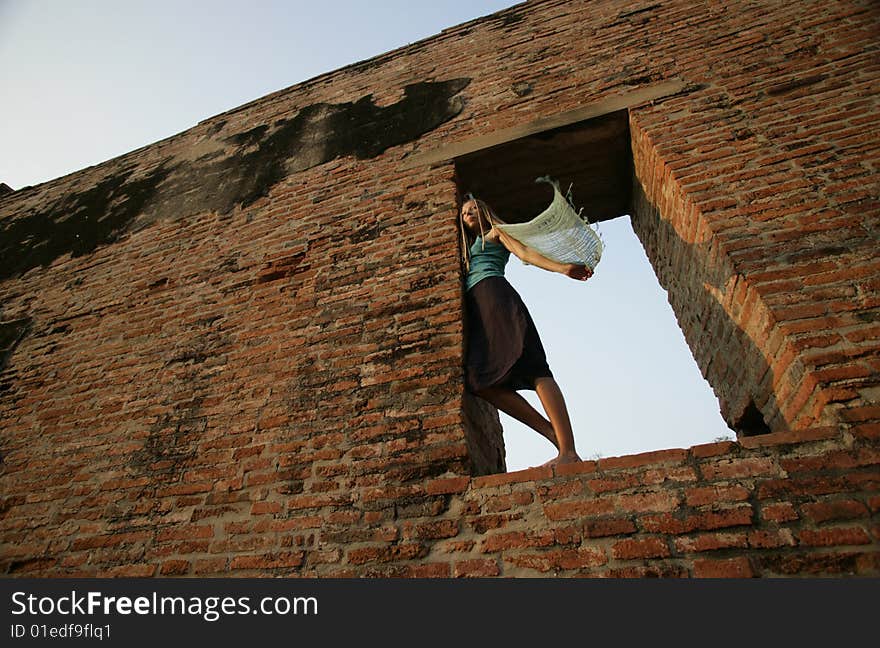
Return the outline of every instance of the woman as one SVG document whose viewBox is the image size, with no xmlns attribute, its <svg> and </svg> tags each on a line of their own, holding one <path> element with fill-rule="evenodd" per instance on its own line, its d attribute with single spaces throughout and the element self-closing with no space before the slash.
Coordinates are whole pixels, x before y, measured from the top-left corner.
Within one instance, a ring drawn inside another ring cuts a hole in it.
<svg viewBox="0 0 880 648">
<path fill-rule="evenodd" d="M 463 243 L 463 259 L 466 269 L 466 305 L 468 321 L 468 347 L 466 355 L 466 379 L 469 390 L 509 415 L 527 425 L 548 439 L 558 449 L 558 456 L 543 465 L 562 464 L 581 461 L 576 451 L 570 420 L 562 393 L 549 368 L 539 336 L 528 310 L 518 294 L 504 277 L 504 269 L 511 252 L 526 263 L 579 280 L 586 280 L 593 274 L 590 269 L 581 265 L 559 263 L 547 258 L 494 227 L 494 222 L 501 222 L 486 203 L 469 196 L 460 212 Z M 532 407 L 517 391 L 524 389 L 536 391 L 549 420 Z"/>
</svg>

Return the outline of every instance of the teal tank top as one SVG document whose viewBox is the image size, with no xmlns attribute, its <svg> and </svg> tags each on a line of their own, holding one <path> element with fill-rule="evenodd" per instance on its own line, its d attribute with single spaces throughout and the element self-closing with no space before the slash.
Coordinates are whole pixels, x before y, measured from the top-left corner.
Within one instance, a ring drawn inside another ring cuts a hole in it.
<svg viewBox="0 0 880 648">
<path fill-rule="evenodd" d="M 466 290 L 469 290 L 480 281 L 485 278 L 493 276 L 504 276 L 504 269 L 509 259 L 510 253 L 502 244 L 486 241 L 483 250 L 482 237 L 478 237 L 470 249 L 470 268 L 466 278 Z"/>
</svg>

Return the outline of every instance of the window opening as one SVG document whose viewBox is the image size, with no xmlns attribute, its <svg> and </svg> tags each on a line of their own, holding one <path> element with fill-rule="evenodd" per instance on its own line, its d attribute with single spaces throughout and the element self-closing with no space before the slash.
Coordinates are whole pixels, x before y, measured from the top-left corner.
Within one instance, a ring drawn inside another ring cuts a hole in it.
<svg viewBox="0 0 880 648">
<path fill-rule="evenodd" d="M 476 151 L 455 159 L 459 196 L 469 193 L 486 201 L 500 217 L 514 224 L 528 221 L 547 207 L 554 193 L 548 184 L 534 182 L 543 175 L 557 179 L 564 192 L 571 185 L 573 202 L 591 222 L 600 222 L 605 249 L 594 277 L 585 284 L 524 265 L 514 258 L 507 264 L 507 277 L 525 302 L 537 326 L 553 373 L 565 396 L 581 460 L 706 443 L 735 435 L 721 417 L 718 399 L 700 372 L 656 276 L 629 222 L 633 176 L 627 110 L 620 111 Z M 501 412 L 507 471 L 539 465 L 557 454 L 554 448 L 536 432 Z M 540 412 L 544 413 L 534 391 L 519 392 Z"/>
</svg>

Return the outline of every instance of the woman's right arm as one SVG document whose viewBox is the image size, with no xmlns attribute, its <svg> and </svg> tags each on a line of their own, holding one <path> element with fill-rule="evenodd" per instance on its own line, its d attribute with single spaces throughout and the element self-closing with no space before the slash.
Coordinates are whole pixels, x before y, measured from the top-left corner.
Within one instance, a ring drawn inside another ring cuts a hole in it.
<svg viewBox="0 0 880 648">
<path fill-rule="evenodd" d="M 552 272 L 557 272 L 577 280 L 586 280 L 592 276 L 592 271 L 584 265 L 561 263 L 548 258 L 495 227 L 499 241 L 512 253 L 526 263 L 533 265 Z"/>
</svg>

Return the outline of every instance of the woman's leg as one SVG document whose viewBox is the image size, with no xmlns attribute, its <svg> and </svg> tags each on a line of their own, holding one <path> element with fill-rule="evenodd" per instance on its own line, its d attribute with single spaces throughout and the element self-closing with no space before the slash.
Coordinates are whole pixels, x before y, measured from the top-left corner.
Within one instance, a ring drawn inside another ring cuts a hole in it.
<svg viewBox="0 0 880 648">
<path fill-rule="evenodd" d="M 550 377 L 542 377 L 535 380 L 535 388 L 543 406 L 549 417 L 556 437 L 556 446 L 559 451 L 558 457 L 550 462 L 549 465 L 581 461 L 576 451 L 572 428 L 562 392 L 554 378 Z"/>
<path fill-rule="evenodd" d="M 559 449 L 557 440 L 558 436 L 554 430 L 553 424 L 545 418 L 522 396 L 514 390 L 497 387 L 492 387 L 477 392 L 478 396 L 489 402 L 500 410 L 535 430 L 550 441 L 553 445 Z"/>
</svg>

